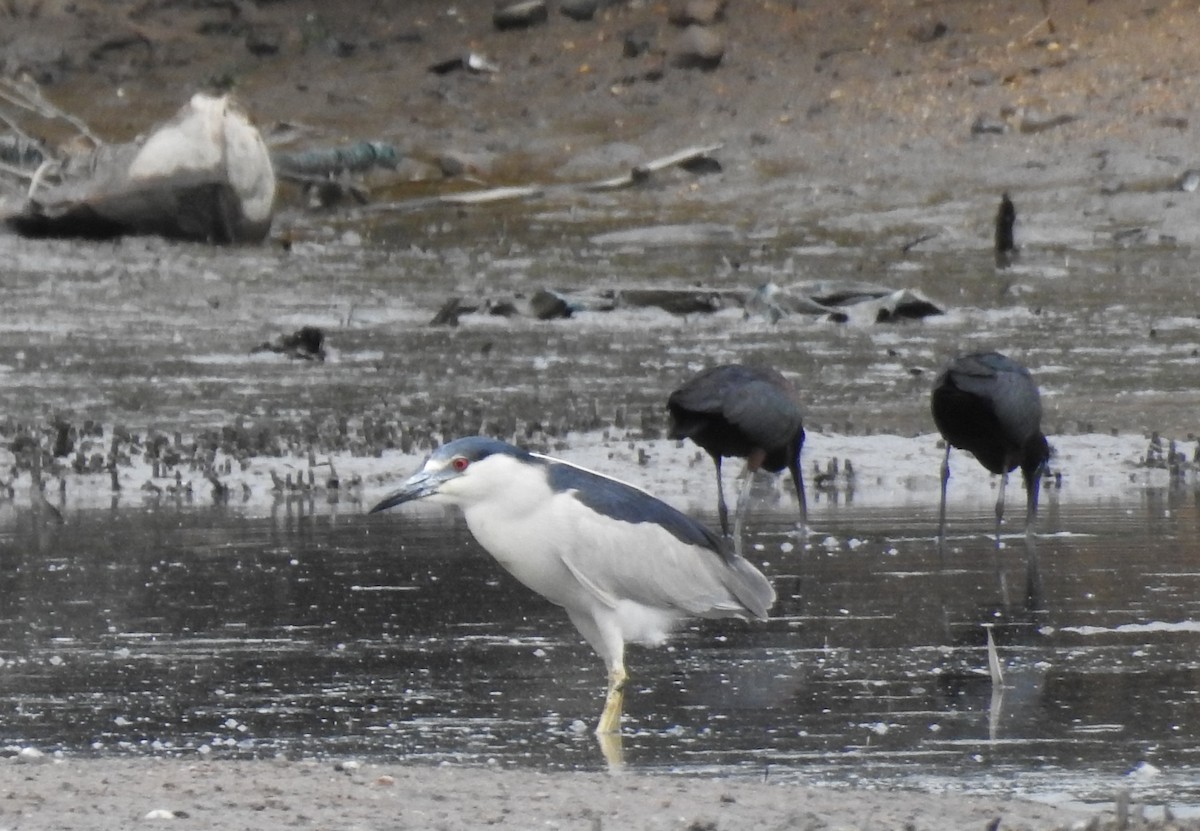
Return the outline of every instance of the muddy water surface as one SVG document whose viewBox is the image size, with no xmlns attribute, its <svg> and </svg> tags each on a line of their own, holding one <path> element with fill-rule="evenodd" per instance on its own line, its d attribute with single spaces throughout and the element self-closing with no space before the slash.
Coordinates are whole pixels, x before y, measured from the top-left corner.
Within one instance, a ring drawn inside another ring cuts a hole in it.
<svg viewBox="0 0 1200 831">
<path fill-rule="evenodd" d="M 369 230 L 314 232 L 283 249 L 221 251 L 142 240 L 101 247 L 2 241 L 7 256 L 0 406 L 22 421 L 65 417 L 181 431 L 238 423 L 265 424 L 303 446 L 328 440 L 329 424 L 371 418 L 420 443 L 476 431 L 518 435 L 620 425 L 661 436 L 665 392 L 702 365 L 729 360 L 768 360 L 800 378 L 815 431 L 928 433 L 928 390 L 935 367 L 962 347 L 1000 347 L 1032 366 L 1043 386 L 1049 433 L 1158 431 L 1183 440 L 1193 428 L 1200 329 L 1182 288 L 1191 277 L 1188 252 L 1167 246 L 1030 251 L 1019 268 L 997 275 L 988 250 L 899 249 L 918 233 L 877 220 L 874 244 L 822 224 L 786 229 L 710 222 L 680 242 L 596 237 L 643 223 L 581 217 L 570 204 L 407 217 Z M 1013 540 L 994 552 L 986 514 L 955 515 L 952 546 L 940 556 L 930 534 L 934 513 L 824 506 L 820 533 L 802 550 L 783 516 L 757 522 L 753 542 L 782 599 L 770 624 L 702 623 L 683 631 L 670 650 L 633 652 L 624 749 L 630 766 L 968 789 L 1011 788 L 1107 800 L 1122 786 L 1148 800 L 1200 806 L 1197 507 L 1191 484 L 1046 510 L 1035 553 Z M 49 525 L 11 504 L 0 518 L 0 741 L 68 752 L 363 755 L 575 768 L 603 766 L 589 727 L 599 711 L 603 670 L 562 614 L 503 575 L 454 519 L 418 510 L 367 519 L 351 508 L 282 501 L 270 512 L 123 500 L 111 511 L 68 510 L 66 525 Z M 950 309 L 945 317 L 890 326 L 843 325 L 794 316 L 772 325 L 732 307 L 715 315 L 680 317 L 653 310 L 587 314 L 552 323 L 468 315 L 453 329 L 425 325 L 447 297 L 521 299 L 539 288 L 706 287 L 737 289 L 815 279 L 865 280 L 918 289 Z M 249 353 L 256 344 L 308 322 L 327 327 L 334 356 L 320 365 Z M 993 624 L 1007 681 L 997 692 L 986 674 L 983 624 Z"/>
<path fill-rule="evenodd" d="M 757 226 L 663 212 L 659 221 L 699 229 L 606 244 L 613 231 L 644 228 L 641 217 L 576 218 L 570 206 L 496 207 L 463 215 L 421 213 L 366 229 L 315 231 L 286 250 L 216 250 L 137 239 L 106 247 L 3 240 L 10 253 L 0 345 L 6 371 L 0 397 L 6 412 L 27 415 L 58 411 L 104 420 L 194 429 L 244 416 L 307 422 L 368 415 L 419 431 L 456 435 L 488 425 L 501 432 L 530 423 L 558 429 L 602 425 L 624 417 L 660 432 L 665 393 L 702 365 L 731 360 L 768 361 L 796 375 L 804 391 L 809 424 L 849 432 L 915 433 L 929 431 L 927 395 L 933 372 L 950 356 L 966 348 L 1001 348 L 1029 364 L 1043 384 L 1049 432 L 1160 432 L 1182 438 L 1194 429 L 1193 389 L 1200 360 L 1200 327 L 1185 290 L 1193 274 L 1188 250 L 1169 247 L 1041 248 L 1027 252 L 1019 268 L 997 274 L 987 248 L 940 250 L 935 239 L 902 253 L 925 230 L 875 219 L 871 244 L 840 228 Z M 715 315 L 675 316 L 656 310 L 588 314 L 552 323 L 474 315 L 453 329 L 426 326 L 442 303 L 454 295 L 472 303 L 528 297 L 542 287 L 592 291 L 627 287 L 706 288 L 737 291 L 814 280 L 862 280 L 921 291 L 950 311 L 944 317 L 895 325 L 843 325 L 795 315 L 773 325 L 758 317 L 745 318 L 737 304 Z M 320 366 L 249 354 L 253 346 L 307 323 L 325 326 L 336 358 Z"/>
<path fill-rule="evenodd" d="M 983 515 L 952 516 L 959 532 L 940 555 L 930 533 L 933 516 L 828 508 L 820 535 L 807 548 L 797 543 L 785 516 L 764 517 L 750 542 L 782 598 L 770 623 L 706 622 L 686 627 L 667 650 L 631 650 L 624 754 L 632 767 L 973 790 L 1017 788 L 1030 794 L 1100 800 L 1125 787 L 1146 801 L 1200 806 L 1197 726 L 1200 722 L 1200 555 L 1195 540 L 1200 511 L 1191 492 L 1147 495 L 1139 502 L 1050 513 L 1032 552 L 1015 536 L 996 552 Z M 601 706 L 603 668 L 561 613 L 508 578 L 473 542 L 464 526 L 434 510 L 367 518 L 292 503 L 268 518 L 248 518 L 231 509 L 80 511 L 63 527 L 43 528 L 25 514 L 12 517 L 0 544 L 3 744 L 79 753 L 366 757 L 597 769 L 604 763 L 589 729 Z M 992 625 L 1006 677 L 996 690 L 988 678 L 984 624 Z"/>
</svg>

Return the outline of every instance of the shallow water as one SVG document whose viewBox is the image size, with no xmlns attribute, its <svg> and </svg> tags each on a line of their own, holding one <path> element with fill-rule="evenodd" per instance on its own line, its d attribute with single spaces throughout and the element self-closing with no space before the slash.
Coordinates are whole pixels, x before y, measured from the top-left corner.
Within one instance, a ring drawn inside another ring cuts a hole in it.
<svg viewBox="0 0 1200 831">
<path fill-rule="evenodd" d="M 1047 510 L 1032 556 L 1017 536 L 995 551 L 986 514 L 952 514 L 949 546 L 940 556 L 931 534 L 934 512 L 863 511 L 844 505 L 819 506 L 811 546 L 799 547 L 785 514 L 759 513 L 750 544 L 781 595 L 774 618 L 764 625 L 720 620 L 689 625 L 665 650 L 631 649 L 624 744 L 630 768 L 799 778 L 805 781 L 1021 792 L 1053 798 L 1109 800 L 1120 787 L 1147 801 L 1200 808 L 1200 656 L 1200 552 L 1196 543 L 1200 514 L 1194 492 L 1149 492 L 1135 501 Z M 0 545 L 1 743 L 77 753 L 370 757 L 600 770 L 605 763 L 590 730 L 602 704 L 603 668 L 560 612 L 507 577 L 474 543 L 460 521 L 438 510 L 411 509 L 380 516 L 345 515 L 297 502 L 281 503 L 270 518 L 248 518 L 229 508 L 76 511 L 65 525 L 43 526 L 27 512 L 12 513 Z M 984 624 L 992 624 L 1007 680 L 998 695 L 987 675 Z"/>
<path fill-rule="evenodd" d="M 105 247 L 3 239 L 7 317 L 0 323 L 0 408 L 18 420 L 83 419 L 171 431 L 244 424 L 284 439 L 292 452 L 428 443 L 470 432 L 540 438 L 616 425 L 633 435 L 661 436 L 665 393 L 701 366 L 730 360 L 770 361 L 799 379 L 812 430 L 905 436 L 929 432 L 928 391 L 938 365 L 965 347 L 999 347 L 1029 364 L 1042 384 L 1048 431 L 1186 435 L 1193 430 L 1200 327 L 1178 299 L 1194 268 L 1190 251 L 1173 247 L 1047 246 L 1027 252 L 1020 267 L 997 275 L 985 243 L 899 249 L 923 231 L 909 220 L 863 219 L 866 230 L 817 221 L 788 228 L 740 223 L 714 234 L 710 217 L 672 216 L 666 203 L 646 210 L 666 223 L 702 222 L 712 242 L 613 244 L 598 236 L 648 224 L 599 200 L 586 206 L 551 204 L 405 216 L 351 233 L 309 228 L 290 249 L 217 250 L 137 239 Z M 630 767 L 938 788 L 1000 789 L 1105 801 L 1127 786 L 1138 798 L 1200 808 L 1197 505 L 1193 490 L 1133 490 L 1118 498 L 1047 505 L 1034 561 L 1016 538 L 994 552 L 987 512 L 952 514 L 952 548 L 940 557 L 931 537 L 936 510 L 818 503 L 812 547 L 800 553 L 785 516 L 757 516 L 754 544 L 782 599 L 769 624 L 706 623 L 687 628 L 666 651 L 633 650 L 624 749 Z M 65 526 L 46 525 L 25 508 L 0 501 L 0 742 L 73 752 L 355 756 L 596 769 L 605 764 L 590 729 L 600 709 L 604 670 L 561 613 L 498 571 L 457 520 L 414 509 L 380 517 L 303 501 L 278 502 L 268 518 L 230 506 L 186 508 L 125 497 L 114 511 L 69 510 Z M 551 323 L 470 316 L 453 329 L 425 325 L 446 297 L 506 298 L 543 288 L 704 287 L 737 289 L 815 279 L 865 280 L 918 289 L 951 309 L 945 317 L 897 325 L 841 325 L 794 316 L 772 325 L 734 309 L 687 318 L 654 311 L 590 314 Z M 326 327 L 336 357 L 320 365 L 249 354 L 255 345 L 309 322 Z M 997 696 L 986 673 L 983 623 L 993 624 L 1009 685 Z"/>
</svg>

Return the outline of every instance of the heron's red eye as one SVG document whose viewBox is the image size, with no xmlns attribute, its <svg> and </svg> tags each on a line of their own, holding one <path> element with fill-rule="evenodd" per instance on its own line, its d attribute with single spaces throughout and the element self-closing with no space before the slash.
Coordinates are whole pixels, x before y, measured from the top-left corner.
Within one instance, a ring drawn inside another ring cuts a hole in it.
<svg viewBox="0 0 1200 831">
<path fill-rule="evenodd" d="M 464 471 L 469 465 L 469 460 L 462 456 L 455 456 L 451 463 L 454 470 L 458 472 Z"/>
</svg>

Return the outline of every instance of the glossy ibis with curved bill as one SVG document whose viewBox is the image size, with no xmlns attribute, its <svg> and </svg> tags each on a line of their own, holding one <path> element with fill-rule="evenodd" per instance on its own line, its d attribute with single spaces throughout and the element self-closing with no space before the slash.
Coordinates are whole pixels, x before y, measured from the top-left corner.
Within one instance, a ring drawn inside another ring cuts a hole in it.
<svg viewBox="0 0 1200 831">
<path fill-rule="evenodd" d="M 723 534 L 729 535 L 728 511 L 723 489 L 721 470 L 723 456 L 747 459 L 746 480 L 739 495 L 734 530 L 735 549 L 741 551 L 742 527 L 749 505 L 749 493 L 755 472 L 761 468 L 774 473 L 787 469 L 791 474 L 798 499 L 801 529 L 807 529 L 807 507 L 800 458 L 805 436 L 798 392 L 792 382 L 772 368 L 730 364 L 706 368 L 669 395 L 667 405 L 670 416 L 669 437 L 675 439 L 688 438 L 711 455 L 715 465 L 718 490 L 718 508 Z"/>
<path fill-rule="evenodd" d="M 980 352 L 955 357 L 937 377 L 931 395 L 931 409 L 935 425 L 947 443 L 941 471 L 941 497 L 939 513 L 939 540 L 944 539 L 946 504 L 950 451 L 953 446 L 971 453 L 985 469 L 1002 477 L 995 510 L 997 543 L 1003 516 L 1005 490 L 1009 472 L 1020 466 L 1027 495 L 1026 534 L 1031 534 L 1036 517 L 1040 480 L 1050 456 L 1049 444 L 1040 427 L 1042 411 L 1039 390 L 1029 371 L 1014 360 L 996 352 Z"/>
</svg>

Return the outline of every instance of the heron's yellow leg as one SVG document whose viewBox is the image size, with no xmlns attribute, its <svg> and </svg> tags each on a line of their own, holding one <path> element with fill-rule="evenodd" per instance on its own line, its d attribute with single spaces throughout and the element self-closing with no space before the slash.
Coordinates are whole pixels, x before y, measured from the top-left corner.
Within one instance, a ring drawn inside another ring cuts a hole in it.
<svg viewBox="0 0 1200 831">
<path fill-rule="evenodd" d="M 624 772 L 623 741 L 620 731 L 612 733 L 597 733 L 596 738 L 607 765 L 609 773 L 618 774 Z"/>
<path fill-rule="evenodd" d="M 597 735 L 619 733 L 623 706 L 623 697 L 627 674 L 622 666 L 618 666 L 610 670 L 605 705 L 596 729 Z"/>
</svg>

